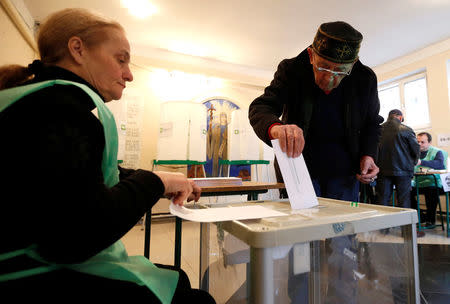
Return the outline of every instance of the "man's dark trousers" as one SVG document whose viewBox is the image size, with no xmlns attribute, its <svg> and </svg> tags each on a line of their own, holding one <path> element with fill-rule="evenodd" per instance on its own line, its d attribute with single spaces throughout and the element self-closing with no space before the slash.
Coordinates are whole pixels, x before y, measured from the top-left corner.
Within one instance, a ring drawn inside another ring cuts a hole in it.
<svg viewBox="0 0 450 304">
<path fill-rule="evenodd" d="M 412 176 L 387 176 L 379 175 L 377 181 L 376 187 L 377 197 L 377 203 L 381 205 L 392 206 L 392 198 L 393 186 L 395 185 L 396 194 L 398 202 L 398 206 L 395 207 L 411 208 L 411 202 L 410 198 L 411 188 L 411 184 Z"/>
</svg>

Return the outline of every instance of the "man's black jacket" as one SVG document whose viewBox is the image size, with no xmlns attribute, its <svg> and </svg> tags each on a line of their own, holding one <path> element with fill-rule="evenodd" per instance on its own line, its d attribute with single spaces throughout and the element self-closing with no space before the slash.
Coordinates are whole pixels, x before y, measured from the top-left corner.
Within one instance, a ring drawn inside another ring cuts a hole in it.
<svg viewBox="0 0 450 304">
<path fill-rule="evenodd" d="M 382 131 L 380 140 L 377 164 L 380 169 L 380 174 L 387 176 L 413 176 L 414 171 L 414 167 L 419 158 L 420 146 L 417 141 L 414 131 L 409 127 L 403 124 L 396 118 L 389 118 L 386 122 L 382 124 Z"/>
<path fill-rule="evenodd" d="M 249 116 L 250 122 L 255 132 L 261 140 L 271 146 L 268 129 L 273 123 L 296 124 L 303 130 L 306 144 L 308 140 L 308 129 L 311 123 L 311 118 L 317 98 L 317 90 L 307 50 L 306 49 L 296 57 L 281 61 L 270 85 L 265 88 L 264 94 L 254 100 L 249 109 Z M 339 85 L 342 86 L 345 106 L 343 119 L 345 128 L 346 140 L 352 162 L 352 172 L 359 173 L 359 164 L 361 156 L 367 155 L 376 159 L 377 148 L 380 132 L 380 123 L 384 120 L 379 114 L 380 105 L 378 97 L 376 76 L 373 71 L 358 60 L 355 64 L 350 75 L 345 77 Z"/>
</svg>

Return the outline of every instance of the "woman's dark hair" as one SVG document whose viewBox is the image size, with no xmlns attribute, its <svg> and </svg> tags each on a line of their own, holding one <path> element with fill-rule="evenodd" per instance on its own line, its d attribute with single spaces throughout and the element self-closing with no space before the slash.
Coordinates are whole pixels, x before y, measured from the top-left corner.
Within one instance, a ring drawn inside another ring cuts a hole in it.
<svg viewBox="0 0 450 304">
<path fill-rule="evenodd" d="M 426 135 L 429 143 L 433 142 L 432 141 L 432 137 L 430 133 L 426 132 L 422 132 L 418 134 L 418 136 L 422 136 Z"/>
</svg>

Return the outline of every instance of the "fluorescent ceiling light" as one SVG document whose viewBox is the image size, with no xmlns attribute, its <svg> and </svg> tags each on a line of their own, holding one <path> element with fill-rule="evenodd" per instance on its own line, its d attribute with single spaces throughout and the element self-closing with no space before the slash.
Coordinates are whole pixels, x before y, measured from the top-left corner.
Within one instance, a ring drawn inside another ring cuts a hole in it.
<svg viewBox="0 0 450 304">
<path fill-rule="evenodd" d="M 122 6 L 128 9 L 130 13 L 131 14 L 136 17 L 142 19 L 144 19 L 156 13 L 158 10 L 156 7 L 147 0 L 121 0 Z"/>
</svg>

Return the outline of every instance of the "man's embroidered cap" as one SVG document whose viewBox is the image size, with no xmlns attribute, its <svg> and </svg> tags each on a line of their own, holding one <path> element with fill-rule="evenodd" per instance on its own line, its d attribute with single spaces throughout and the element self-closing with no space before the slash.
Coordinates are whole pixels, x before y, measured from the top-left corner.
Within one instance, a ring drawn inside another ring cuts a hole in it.
<svg viewBox="0 0 450 304">
<path fill-rule="evenodd" d="M 362 34 L 347 23 L 342 21 L 337 21 L 335 22 L 324 23 L 320 25 L 313 42 L 312 47 L 318 55 L 330 61 L 337 63 L 353 63 L 358 57 L 361 42 L 363 38 Z"/>
</svg>

